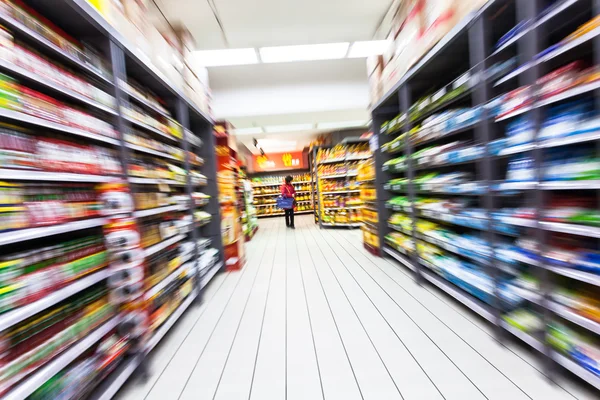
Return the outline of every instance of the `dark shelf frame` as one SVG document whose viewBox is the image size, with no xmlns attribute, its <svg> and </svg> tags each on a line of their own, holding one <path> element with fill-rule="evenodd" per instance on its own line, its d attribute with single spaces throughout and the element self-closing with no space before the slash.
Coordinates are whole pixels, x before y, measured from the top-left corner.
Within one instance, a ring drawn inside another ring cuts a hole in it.
<svg viewBox="0 0 600 400">
<path fill-rule="evenodd" d="M 412 220 L 412 240 L 418 240 L 416 225 L 418 217 L 415 207 L 417 192 L 414 182 L 416 169 L 411 156 L 416 144 L 406 139 L 402 148 L 390 153 L 381 152 L 381 145 L 412 129 L 409 117 L 402 128 L 391 134 L 381 132 L 381 124 L 403 113 L 422 95 L 446 84 L 456 71 L 451 67 L 437 78 L 430 73 L 446 63 L 453 54 L 468 54 L 469 70 L 473 73 L 487 70 L 506 52 L 518 55 L 518 68 L 553 43 L 548 43 L 552 27 L 547 21 L 561 18 L 561 12 L 568 21 L 571 14 L 590 6 L 590 16 L 600 15 L 600 0 L 558 0 L 545 17 L 539 17 L 549 1 L 541 0 L 489 0 L 480 10 L 466 17 L 436 45 L 413 67 L 372 108 L 373 131 L 378 137 L 379 147 L 374 153 L 376 165 L 377 205 L 380 220 L 378 227 L 380 243 L 388 256 L 410 271 L 418 283 L 423 284 L 428 281 L 492 323 L 497 340 L 503 341 L 514 334 L 528 344 L 536 343 L 546 376 L 554 378 L 560 365 L 600 390 L 600 379 L 593 378 L 575 363 L 563 362 L 564 358 L 551 348 L 547 341 L 548 329 L 540 337 L 517 334 L 501 317 L 502 310 L 499 293 L 499 278 L 503 267 L 495 251 L 500 234 L 494 227 L 495 221 L 491 215 L 505 195 L 493 189 L 503 158 L 491 154 L 490 142 L 504 135 L 503 123 L 498 123 L 485 111 L 482 119 L 473 126 L 458 130 L 462 133 L 472 129 L 474 142 L 485 147 L 484 157 L 474 161 L 476 173 L 473 178 L 484 184 L 485 191 L 477 196 L 492 228 L 484 232 L 492 251 L 489 261 L 484 267 L 494 283 L 494 294 L 491 304 L 486 304 L 441 277 L 434 283 L 433 273 L 420 263 L 417 247 L 413 253 L 402 254 L 385 242 L 385 235 L 396 230 L 388 226 L 387 220 L 393 211 L 386 207 L 386 202 L 399 192 L 383 188 L 389 180 L 404 176 L 410 181 L 403 193 L 411 200 L 411 210 L 407 214 Z M 538 278 L 541 286 L 540 300 L 530 304 L 539 311 L 545 326 L 554 318 L 559 317 L 553 309 L 550 297 L 553 291 L 555 278 L 549 267 L 542 263 L 530 266 Z M 533 238 L 538 244 L 538 255 L 545 254 L 549 231 L 543 227 L 540 212 L 547 202 L 548 192 L 539 185 L 523 191 L 537 211 L 532 229 L 535 233 Z M 494 98 L 494 84 L 499 78 L 495 76 L 480 80 L 470 91 L 472 106 L 483 105 Z M 498 39 L 498 26 L 511 28 L 523 19 L 535 21 L 509 45 L 494 50 L 493 41 Z M 535 83 L 537 79 L 550 72 L 544 63 L 537 63 L 511 79 L 515 88 Z M 532 152 L 538 181 L 542 182 L 543 148 L 537 145 L 542 142 L 536 136 Z M 385 162 L 402 154 L 407 158 L 405 172 L 393 172 L 382 169 Z M 543 120 L 543 106 L 533 108 L 522 114 L 533 122 L 533 129 L 538 132 Z M 600 35 L 592 38 L 593 64 L 600 65 Z M 600 111 L 600 88 L 594 91 L 595 109 Z M 600 157 L 600 140 L 595 140 L 597 157 Z M 451 108 L 452 102 L 436 108 L 438 111 Z M 420 147 L 438 139 L 430 139 L 416 145 Z M 435 81 L 431 89 L 423 88 L 425 80 L 429 86 Z M 596 195 L 600 208 L 600 190 L 596 190 Z M 576 23 L 570 31 L 578 29 Z"/>
</svg>

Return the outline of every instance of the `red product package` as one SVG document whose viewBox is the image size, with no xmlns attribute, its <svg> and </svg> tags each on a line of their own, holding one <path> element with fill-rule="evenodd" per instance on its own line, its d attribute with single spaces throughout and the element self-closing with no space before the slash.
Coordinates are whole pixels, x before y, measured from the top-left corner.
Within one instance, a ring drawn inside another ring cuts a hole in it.
<svg viewBox="0 0 600 400">
<path fill-rule="evenodd" d="M 43 119 L 58 123 L 63 123 L 64 116 L 62 111 L 62 107 L 61 103 L 50 97 L 30 89 L 26 87 L 20 86 L 20 90 L 23 96 L 21 100 L 23 107 L 23 112 Z"/>
<path fill-rule="evenodd" d="M 506 115 L 510 114 L 524 107 L 528 106 L 532 103 L 533 99 L 531 91 L 531 86 L 524 86 L 508 93 L 505 97 L 503 101 L 504 102 L 501 109 L 503 111 L 496 118 L 501 118 Z"/>
<path fill-rule="evenodd" d="M 555 70 L 539 79 L 536 82 L 538 86 L 538 96 L 543 99 L 556 95 L 572 87 L 576 82 L 583 67 L 583 63 L 580 61 L 576 61 Z"/>
</svg>

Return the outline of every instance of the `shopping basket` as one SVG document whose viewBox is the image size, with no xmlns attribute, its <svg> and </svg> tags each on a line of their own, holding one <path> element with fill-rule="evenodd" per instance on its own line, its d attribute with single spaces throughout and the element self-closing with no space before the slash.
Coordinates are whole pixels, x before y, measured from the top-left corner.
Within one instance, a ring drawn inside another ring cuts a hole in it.
<svg viewBox="0 0 600 400">
<path fill-rule="evenodd" d="M 293 198 L 285 198 L 281 196 L 278 196 L 276 200 L 276 204 L 278 208 L 285 209 L 289 209 L 293 208 L 293 204 L 294 200 Z"/>
</svg>

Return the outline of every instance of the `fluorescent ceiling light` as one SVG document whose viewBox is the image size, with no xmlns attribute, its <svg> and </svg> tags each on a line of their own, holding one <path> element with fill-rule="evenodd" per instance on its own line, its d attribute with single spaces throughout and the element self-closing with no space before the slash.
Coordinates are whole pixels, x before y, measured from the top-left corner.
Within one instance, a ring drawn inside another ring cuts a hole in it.
<svg viewBox="0 0 600 400">
<path fill-rule="evenodd" d="M 351 128 L 366 127 L 367 122 L 363 120 L 359 120 L 361 121 L 354 121 L 332 122 L 326 122 L 320 123 L 317 125 L 317 129 L 332 129 L 347 128 Z"/>
<path fill-rule="evenodd" d="M 263 127 L 267 133 L 273 133 L 292 132 L 310 130 L 314 128 L 314 124 L 294 124 L 290 125 L 271 126 Z"/>
<path fill-rule="evenodd" d="M 262 127 L 252 127 L 248 128 L 236 129 L 233 132 L 235 136 L 258 134 L 263 133 L 263 131 Z"/>
<path fill-rule="evenodd" d="M 340 59 L 345 57 L 350 43 L 344 42 L 342 43 L 336 43 L 309 45 L 283 46 L 259 48 L 262 62 L 267 63 L 285 62 L 300 61 L 317 60 Z"/>
<path fill-rule="evenodd" d="M 388 46 L 390 42 L 386 40 L 380 40 L 376 41 L 359 41 L 352 44 L 348 54 L 348 58 L 359 58 L 368 57 L 374 55 L 382 55 Z"/>
<path fill-rule="evenodd" d="M 243 48 L 239 49 L 207 50 L 191 52 L 194 62 L 206 67 L 218 66 L 239 65 L 254 64 L 259 63 L 255 48 Z"/>
</svg>

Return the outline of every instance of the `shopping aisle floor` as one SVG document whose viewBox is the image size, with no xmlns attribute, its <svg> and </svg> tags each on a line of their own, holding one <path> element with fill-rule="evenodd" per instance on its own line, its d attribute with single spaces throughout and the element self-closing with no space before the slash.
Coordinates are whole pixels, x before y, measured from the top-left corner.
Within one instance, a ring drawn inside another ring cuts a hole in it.
<svg viewBox="0 0 600 400">
<path fill-rule="evenodd" d="M 217 276 L 204 293 L 203 303 L 190 309 L 148 359 L 149 377 L 146 382 L 133 378 L 117 397 L 122 400 L 168 400 L 172 399 L 217 400 L 347 400 L 496 399 L 500 400 L 537 399 L 551 400 L 595 398 L 593 392 L 564 377 L 557 386 L 544 378 L 532 354 L 517 344 L 500 345 L 495 340 L 490 326 L 434 288 L 418 286 L 404 269 L 390 260 L 373 257 L 363 249 L 359 230 L 318 230 L 311 216 L 297 217 L 297 230 L 286 229 L 282 218 L 262 220 L 257 236 L 247 246 L 248 263 L 242 271 Z"/>
</svg>

